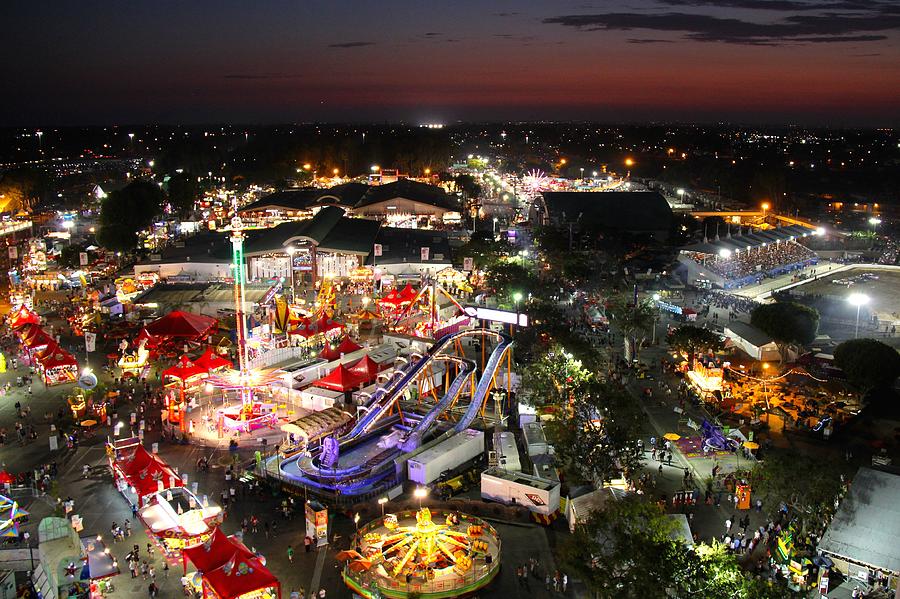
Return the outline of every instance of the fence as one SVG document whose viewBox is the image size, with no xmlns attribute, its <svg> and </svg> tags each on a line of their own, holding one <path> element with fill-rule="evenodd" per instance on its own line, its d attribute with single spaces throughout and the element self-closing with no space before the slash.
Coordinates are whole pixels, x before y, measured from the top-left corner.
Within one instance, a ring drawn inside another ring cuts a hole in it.
<svg viewBox="0 0 900 599">
<path fill-rule="evenodd" d="M 298 346 L 288 346 L 290 347 L 277 348 L 264 352 L 248 361 L 248 367 L 251 369 L 256 369 L 268 367 L 280 362 L 300 359 L 305 355 L 304 349 Z"/>
</svg>

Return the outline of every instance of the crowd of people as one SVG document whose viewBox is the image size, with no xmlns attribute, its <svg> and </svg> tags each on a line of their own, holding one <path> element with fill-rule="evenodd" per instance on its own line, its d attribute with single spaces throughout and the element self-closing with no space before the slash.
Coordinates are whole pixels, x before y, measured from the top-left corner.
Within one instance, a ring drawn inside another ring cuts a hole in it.
<svg viewBox="0 0 900 599">
<path fill-rule="evenodd" d="M 738 287 L 757 282 L 769 277 L 774 277 L 815 264 L 818 259 L 814 251 L 796 242 L 784 241 L 776 243 L 731 253 L 726 256 L 715 256 L 710 259 L 708 255 L 688 254 L 696 261 L 712 272 L 726 279 L 729 287 Z"/>
<path fill-rule="evenodd" d="M 722 291 L 714 290 L 705 290 L 698 295 L 697 302 L 699 305 L 728 310 L 731 319 L 742 313 L 748 314 L 760 304 L 749 298 Z"/>
</svg>

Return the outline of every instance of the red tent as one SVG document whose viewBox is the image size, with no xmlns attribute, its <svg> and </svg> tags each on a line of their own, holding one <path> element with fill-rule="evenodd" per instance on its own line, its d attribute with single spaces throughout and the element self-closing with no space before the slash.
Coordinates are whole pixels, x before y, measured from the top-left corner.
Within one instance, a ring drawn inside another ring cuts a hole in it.
<svg viewBox="0 0 900 599">
<path fill-rule="evenodd" d="M 381 366 L 370 357 L 366 355 L 352 366 L 350 369 L 351 372 L 363 377 L 366 382 L 370 382 L 376 379 L 378 372 L 382 370 Z"/>
<path fill-rule="evenodd" d="M 274 587 L 280 598 L 280 583 L 256 555 L 243 544 L 232 537 L 227 536 L 217 527 L 207 542 L 197 546 L 184 548 L 182 554 L 186 573 L 188 560 L 201 573 L 204 589 L 208 588 L 220 599 L 231 599 L 263 589 Z"/>
<path fill-rule="evenodd" d="M 15 482 L 15 478 L 6 470 L 0 470 L 0 484 L 11 484 Z"/>
<path fill-rule="evenodd" d="M 365 382 L 364 378 L 357 373 L 351 372 L 345 365 L 340 365 L 325 377 L 312 384 L 315 386 L 343 392 L 348 391 L 359 386 Z"/>
<path fill-rule="evenodd" d="M 225 367 L 232 368 L 234 364 L 229 360 L 213 352 L 211 348 L 207 348 L 207 350 L 199 357 L 194 361 L 194 365 L 208 371 L 210 371 Z"/>
<path fill-rule="evenodd" d="M 77 366 L 77 360 L 72 354 L 64 350 L 58 348 L 58 351 L 48 356 L 40 361 L 42 367 L 46 370 L 61 366 Z"/>
<path fill-rule="evenodd" d="M 159 491 L 159 482 L 162 481 L 162 490 L 174 487 L 180 487 L 184 485 L 182 479 L 159 457 L 149 452 L 141 445 L 137 445 L 134 451 L 125 457 L 120 459 L 116 463 L 130 485 L 134 487 L 140 503 L 143 504 L 143 497 Z"/>
<path fill-rule="evenodd" d="M 24 346 L 31 349 L 48 346 L 51 343 L 55 343 L 55 340 L 42 330 L 34 334 L 29 339 L 24 341 Z"/>
<path fill-rule="evenodd" d="M 154 321 L 146 327 L 147 332 L 153 335 L 166 338 L 177 338 L 194 339 L 202 337 L 213 331 L 217 325 L 216 319 L 203 315 L 180 311 L 174 311 Z"/>
<path fill-rule="evenodd" d="M 338 344 L 337 350 L 342 354 L 348 354 L 360 350 L 362 347 L 355 343 L 349 336 L 345 336 L 339 345 Z"/>
<path fill-rule="evenodd" d="M 415 289 L 412 288 L 411 284 L 407 283 L 407 284 L 398 294 L 399 300 L 399 304 L 406 304 L 410 303 L 414 300 L 418 293 Z"/>
<path fill-rule="evenodd" d="M 332 319 L 327 317 L 324 313 L 313 325 L 318 333 L 323 334 L 331 330 L 344 328 L 344 325 L 338 323 Z"/>
<path fill-rule="evenodd" d="M 54 342 L 49 343 L 45 348 L 37 352 L 35 355 L 38 361 L 42 361 L 51 355 L 60 351 L 64 351 L 57 342 L 53 341 Z"/>
<path fill-rule="evenodd" d="M 15 332 L 19 339 L 23 341 L 23 342 L 39 332 L 43 332 L 43 329 L 38 325 L 33 323 L 29 323 L 16 331 Z"/>
<path fill-rule="evenodd" d="M 317 331 L 309 326 L 308 322 L 307 324 L 303 324 L 289 331 L 289 335 L 299 335 L 307 339 L 317 334 Z"/>
<path fill-rule="evenodd" d="M 149 333 L 146 328 L 142 328 L 137 336 L 134 341 L 134 346 L 139 346 L 143 340 L 145 343 L 145 347 L 148 349 L 157 345 L 159 341 L 157 338 Z"/>
<path fill-rule="evenodd" d="M 379 300 L 378 301 L 379 304 L 388 305 L 392 310 L 398 307 L 400 303 L 400 297 L 398 292 L 396 289 L 392 289 L 387 295 Z"/>
<path fill-rule="evenodd" d="M 341 355 L 337 348 L 327 343 L 322 350 L 317 356 L 326 360 L 331 361 L 339 359 Z"/>
<path fill-rule="evenodd" d="M 30 310 L 23 304 L 18 310 L 10 314 L 10 325 L 13 330 L 31 323 L 36 325 L 40 323 L 40 317 L 34 312 Z"/>
<path fill-rule="evenodd" d="M 179 380 L 184 384 L 191 378 L 205 374 L 207 374 L 207 370 L 193 362 L 191 362 L 187 355 L 182 355 L 176 364 L 162 372 L 162 378 L 171 377 Z"/>
</svg>

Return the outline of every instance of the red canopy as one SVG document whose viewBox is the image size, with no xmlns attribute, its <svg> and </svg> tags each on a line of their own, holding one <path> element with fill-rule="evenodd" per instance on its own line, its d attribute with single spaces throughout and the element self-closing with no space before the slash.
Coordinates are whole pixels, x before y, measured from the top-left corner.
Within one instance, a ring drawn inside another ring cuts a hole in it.
<svg viewBox="0 0 900 599">
<path fill-rule="evenodd" d="M 0 470 L 0 484 L 11 484 L 16 481 L 13 476 L 9 472 L 5 470 Z"/>
<path fill-rule="evenodd" d="M 145 347 L 150 348 L 156 346 L 158 343 L 158 339 L 149 333 L 146 327 L 141 329 L 134 341 L 135 346 L 139 346 L 143 340 L 145 342 Z"/>
<path fill-rule="evenodd" d="M 369 382 L 375 380 L 378 373 L 382 369 L 380 365 L 367 355 L 366 355 L 352 366 L 350 369 L 351 372 L 363 377 L 365 381 Z"/>
<path fill-rule="evenodd" d="M 57 347 L 58 351 L 57 351 L 40 360 L 41 366 L 46 370 L 61 366 L 77 366 L 77 360 L 72 354 Z"/>
<path fill-rule="evenodd" d="M 51 343 L 55 343 L 54 339 L 44 331 L 40 330 L 24 342 L 25 347 L 32 349 L 39 347 L 46 346 Z"/>
<path fill-rule="evenodd" d="M 40 318 L 37 314 L 30 310 L 23 304 L 18 310 L 10 314 L 10 326 L 14 329 L 30 324 L 40 324 Z"/>
<path fill-rule="evenodd" d="M 357 373 L 351 372 L 345 365 L 340 365 L 325 377 L 312 384 L 315 386 L 343 392 L 348 391 L 359 386 L 366 380 Z"/>
<path fill-rule="evenodd" d="M 326 360 L 331 361 L 339 359 L 341 355 L 337 348 L 326 343 L 326 344 L 322 351 L 317 356 Z"/>
<path fill-rule="evenodd" d="M 183 559 L 190 562 L 200 572 L 205 583 L 222 599 L 232 599 L 264 588 L 280 586 L 277 579 L 255 554 L 239 541 L 224 534 L 218 527 L 207 542 L 197 546 L 184 548 L 182 552 Z"/>
<path fill-rule="evenodd" d="M 42 361 L 51 355 L 60 351 L 64 351 L 57 342 L 53 341 L 44 348 L 36 353 L 36 357 L 38 361 Z"/>
<path fill-rule="evenodd" d="M 216 370 L 216 369 L 224 367 L 233 367 L 233 363 L 229 360 L 213 352 L 212 348 L 207 348 L 207 350 L 199 357 L 194 361 L 194 365 L 208 371 Z"/>
<path fill-rule="evenodd" d="M 323 334 L 331 330 L 344 328 L 344 325 L 338 323 L 332 319 L 327 317 L 328 316 L 324 314 L 313 324 L 317 332 Z"/>
<path fill-rule="evenodd" d="M 191 361 L 187 355 L 182 355 L 175 365 L 163 371 L 162 374 L 163 379 L 170 377 L 178 379 L 183 383 L 193 377 L 202 375 L 207 373 L 206 369 Z"/>
<path fill-rule="evenodd" d="M 307 324 L 303 324 L 289 331 L 289 335 L 299 335 L 307 339 L 317 334 L 317 331 L 309 326 L 308 322 Z"/>
<path fill-rule="evenodd" d="M 392 289 L 386 296 L 377 301 L 380 303 L 387 304 L 396 307 L 400 302 L 400 297 L 398 292 L 396 289 Z"/>
<path fill-rule="evenodd" d="M 180 311 L 174 311 L 154 321 L 146 327 L 148 333 L 162 337 L 171 338 L 199 338 L 211 332 L 217 325 L 216 319 L 203 315 Z"/>
<path fill-rule="evenodd" d="M 339 345 L 338 344 L 337 350 L 342 354 L 348 354 L 360 350 L 362 347 L 355 343 L 349 336 L 345 336 Z"/>
<path fill-rule="evenodd" d="M 15 331 L 16 334 L 23 342 L 39 332 L 43 332 L 43 330 L 38 324 L 30 323 Z"/>
<path fill-rule="evenodd" d="M 134 487 L 139 498 L 157 492 L 159 488 L 159 481 L 161 481 L 163 490 L 174 487 L 180 487 L 184 484 L 181 478 L 159 457 L 149 452 L 141 445 L 137 445 L 133 452 L 117 461 L 117 464 L 125 476 L 129 484 Z"/>
<path fill-rule="evenodd" d="M 415 289 L 412 288 L 411 284 L 407 283 L 407 284 L 398 294 L 400 304 L 407 303 L 411 303 L 415 298 L 418 293 Z"/>
</svg>

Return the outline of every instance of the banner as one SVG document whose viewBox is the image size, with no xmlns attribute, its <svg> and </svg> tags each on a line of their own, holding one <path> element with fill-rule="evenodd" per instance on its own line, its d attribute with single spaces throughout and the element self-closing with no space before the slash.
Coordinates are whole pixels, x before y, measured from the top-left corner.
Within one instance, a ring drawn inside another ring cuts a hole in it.
<svg viewBox="0 0 900 599">
<path fill-rule="evenodd" d="M 430 247 L 421 247 L 420 250 L 420 259 L 424 262 L 429 260 L 430 252 Z"/>
<path fill-rule="evenodd" d="M 87 266 L 89 262 L 88 257 L 88 253 L 86 252 L 80 252 L 79 255 L 79 262 L 81 266 Z"/>
<path fill-rule="evenodd" d="M 96 351 L 96 340 L 97 336 L 96 333 L 87 331 L 84 333 L 86 350 L 88 353 Z"/>
<path fill-rule="evenodd" d="M 381 257 L 382 255 L 382 245 L 380 244 L 374 244 L 374 247 L 373 252 L 375 257 Z"/>
<path fill-rule="evenodd" d="M 16 260 L 18 256 L 17 250 L 17 246 L 10 246 L 9 248 L 8 246 L 8 251 L 9 259 L 12 260 Z"/>
<path fill-rule="evenodd" d="M 474 259 L 471 257 L 465 257 L 463 261 L 463 270 L 466 271 L 470 271 L 474 270 Z"/>
</svg>

